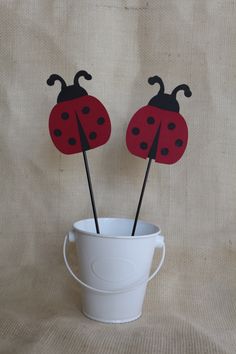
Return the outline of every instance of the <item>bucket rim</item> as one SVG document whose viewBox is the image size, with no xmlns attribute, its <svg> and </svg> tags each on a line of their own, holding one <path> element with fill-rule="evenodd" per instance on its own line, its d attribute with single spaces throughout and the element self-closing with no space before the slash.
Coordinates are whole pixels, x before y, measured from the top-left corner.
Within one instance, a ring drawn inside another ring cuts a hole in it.
<svg viewBox="0 0 236 354">
<path fill-rule="evenodd" d="M 140 224 L 150 225 L 156 229 L 156 232 L 146 234 L 142 235 L 133 235 L 135 236 L 127 235 L 112 235 L 102 234 L 104 233 L 97 234 L 96 231 L 92 232 L 93 231 L 87 231 L 85 230 L 80 226 L 77 224 L 84 222 L 94 222 L 94 218 L 88 218 L 84 219 L 78 220 L 73 223 L 73 230 L 78 232 L 78 231 L 84 234 L 85 235 L 90 235 L 88 236 L 99 238 L 97 237 L 105 238 L 103 237 L 114 239 L 143 239 L 161 236 L 161 231 L 160 227 L 152 223 L 142 220 L 138 220 L 137 225 Z M 114 220 L 118 221 L 119 220 L 134 222 L 134 219 L 129 218 L 117 217 L 99 217 L 97 221 L 102 220 L 104 221 L 107 220 L 111 221 Z"/>
</svg>

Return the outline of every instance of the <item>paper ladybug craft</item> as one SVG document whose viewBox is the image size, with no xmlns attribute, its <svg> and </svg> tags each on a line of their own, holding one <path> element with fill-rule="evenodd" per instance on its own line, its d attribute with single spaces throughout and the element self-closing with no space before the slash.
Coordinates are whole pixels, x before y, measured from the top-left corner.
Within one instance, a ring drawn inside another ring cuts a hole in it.
<svg viewBox="0 0 236 354">
<path fill-rule="evenodd" d="M 155 76 L 148 79 L 149 84 L 152 85 L 159 82 L 160 89 L 156 96 L 155 96 L 149 101 L 148 105 L 141 108 L 136 112 L 130 121 L 127 131 L 126 140 L 129 151 L 133 154 L 142 158 L 150 158 L 160 163 L 167 164 L 172 164 L 178 161 L 182 156 L 187 146 L 188 134 L 188 130 L 186 122 L 179 112 L 179 106 L 176 96 L 178 91 L 183 90 L 186 97 L 191 97 L 191 91 L 187 85 L 179 85 L 169 94 L 164 93 L 164 85 L 160 77 Z"/>
<path fill-rule="evenodd" d="M 87 80 L 91 80 L 92 76 L 85 71 L 81 70 L 75 74 L 73 85 L 67 86 L 63 78 L 56 74 L 52 74 L 47 81 L 48 86 L 52 86 L 58 80 L 61 84 L 61 90 L 57 99 L 57 103 L 53 108 L 50 114 L 49 121 L 49 130 L 51 138 L 54 144 L 59 151 L 65 154 L 74 154 L 82 152 L 84 160 L 91 200 L 97 234 L 99 232 L 99 228 L 90 174 L 86 151 L 90 150 L 105 144 L 109 139 L 111 132 L 111 123 L 107 111 L 102 103 L 95 97 L 88 95 L 85 89 L 80 86 L 79 80 L 82 76 Z"/>
<path fill-rule="evenodd" d="M 75 76 L 73 85 L 67 86 L 64 80 L 58 75 L 52 74 L 47 81 L 48 85 L 53 86 L 56 80 L 60 81 L 61 85 L 61 91 L 58 96 L 57 103 L 52 110 L 49 119 L 49 129 L 52 141 L 58 150 L 65 154 L 73 154 L 89 150 L 105 144 L 109 139 L 111 131 L 111 123 L 107 111 L 101 102 L 96 98 L 87 94 L 84 88 L 81 87 L 79 83 L 79 78 L 83 77 L 87 80 L 91 80 L 92 76 L 85 71 L 79 71 Z"/>
<path fill-rule="evenodd" d="M 162 79 L 158 76 L 148 78 L 148 82 L 151 86 L 158 82 L 160 86 L 159 92 L 151 99 L 147 105 L 139 109 L 130 120 L 127 130 L 126 137 L 127 146 L 130 152 L 135 155 L 144 159 L 148 158 L 149 160 L 145 176 L 138 207 L 136 215 L 135 222 L 132 234 L 134 234 L 138 216 L 140 209 L 147 179 L 152 159 L 153 161 L 165 164 L 173 164 L 181 158 L 186 148 L 188 139 L 188 129 L 185 120 L 179 113 L 179 104 L 176 98 L 177 93 L 182 90 L 186 97 L 190 97 L 192 94 L 188 86 L 184 84 L 176 87 L 171 94 L 164 93 L 164 85 Z"/>
</svg>

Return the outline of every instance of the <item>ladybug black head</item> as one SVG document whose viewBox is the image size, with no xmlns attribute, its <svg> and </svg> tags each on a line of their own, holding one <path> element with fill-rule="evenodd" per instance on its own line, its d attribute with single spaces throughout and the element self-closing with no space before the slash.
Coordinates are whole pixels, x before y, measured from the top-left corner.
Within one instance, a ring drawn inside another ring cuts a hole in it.
<svg viewBox="0 0 236 354">
<path fill-rule="evenodd" d="M 81 71 L 77 72 L 77 73 L 74 78 L 74 84 L 69 86 L 66 85 L 66 83 L 62 77 L 56 74 L 52 74 L 47 81 L 47 84 L 50 86 L 54 85 L 55 81 L 57 80 L 61 82 L 61 91 L 58 96 L 57 100 L 58 104 L 60 102 L 71 100 L 83 96 L 87 95 L 87 94 L 86 90 L 79 85 L 79 79 L 82 75 L 86 80 L 91 80 L 92 76 L 82 69 Z"/>
<path fill-rule="evenodd" d="M 154 106 L 163 109 L 176 112 L 179 112 L 179 104 L 176 98 L 176 95 L 178 91 L 183 90 L 186 97 L 190 97 L 192 94 L 189 87 L 185 84 L 177 86 L 172 92 L 173 93 L 169 94 L 164 93 L 164 86 L 163 82 L 161 78 L 157 76 L 153 76 L 155 77 L 151 77 L 147 80 L 150 85 L 154 85 L 155 83 L 159 83 L 160 87 L 158 94 L 151 99 L 148 104 L 152 106 Z"/>
</svg>

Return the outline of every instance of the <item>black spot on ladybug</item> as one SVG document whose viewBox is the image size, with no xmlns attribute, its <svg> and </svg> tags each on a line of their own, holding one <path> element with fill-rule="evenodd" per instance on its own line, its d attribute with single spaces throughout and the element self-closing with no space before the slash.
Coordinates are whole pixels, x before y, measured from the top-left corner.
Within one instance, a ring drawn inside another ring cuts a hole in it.
<svg viewBox="0 0 236 354">
<path fill-rule="evenodd" d="M 99 125 L 103 125 L 105 121 L 104 117 L 99 117 L 97 120 L 97 124 Z"/>
<path fill-rule="evenodd" d="M 161 154 L 164 156 L 168 155 L 169 152 L 168 148 L 162 148 L 161 150 Z"/>
<path fill-rule="evenodd" d="M 63 120 L 67 120 L 69 118 L 69 114 L 67 112 L 63 112 L 61 115 L 61 117 Z"/>
<path fill-rule="evenodd" d="M 84 108 L 83 106 L 82 113 L 87 114 L 91 111 L 90 110 L 88 106 L 85 106 Z"/>
<path fill-rule="evenodd" d="M 175 144 L 177 147 L 181 147 L 183 145 L 183 141 L 181 139 L 177 139 L 175 142 Z"/>
<path fill-rule="evenodd" d="M 146 150 L 148 146 L 149 145 L 145 142 L 141 142 L 140 144 L 140 148 L 143 150 Z"/>
<path fill-rule="evenodd" d="M 61 130 L 57 129 L 54 130 L 54 134 L 56 137 L 60 137 L 62 134 Z"/>
<path fill-rule="evenodd" d="M 140 133 L 140 129 L 136 127 L 135 126 L 132 130 L 132 134 L 134 135 L 138 135 Z"/>
<path fill-rule="evenodd" d="M 175 129 L 176 126 L 175 123 L 172 122 L 168 124 L 168 129 L 171 130 Z"/>
<path fill-rule="evenodd" d="M 97 135 L 96 132 L 92 132 L 89 134 L 89 138 L 92 140 L 96 139 Z"/>
<path fill-rule="evenodd" d="M 147 118 L 147 123 L 151 125 L 154 124 L 155 120 L 154 118 L 150 116 L 150 117 Z"/>
<path fill-rule="evenodd" d="M 75 145 L 76 143 L 76 139 L 72 138 L 71 137 L 68 141 L 69 144 L 71 145 Z"/>
</svg>

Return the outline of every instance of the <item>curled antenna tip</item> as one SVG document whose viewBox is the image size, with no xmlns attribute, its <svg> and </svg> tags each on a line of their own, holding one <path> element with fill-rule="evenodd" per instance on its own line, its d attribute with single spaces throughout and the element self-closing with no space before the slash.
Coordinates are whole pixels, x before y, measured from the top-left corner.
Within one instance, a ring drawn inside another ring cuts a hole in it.
<svg viewBox="0 0 236 354">
<path fill-rule="evenodd" d="M 148 78 L 148 82 L 150 85 L 154 85 L 156 83 L 155 76 L 153 77 Z"/>
<path fill-rule="evenodd" d="M 190 89 L 187 89 L 185 92 L 185 96 L 187 97 L 191 97 L 192 95 L 192 91 L 191 93 Z"/>
<path fill-rule="evenodd" d="M 53 77 L 52 76 L 54 75 L 51 75 L 47 80 L 47 84 L 50 86 L 52 86 L 54 83 Z"/>
</svg>

